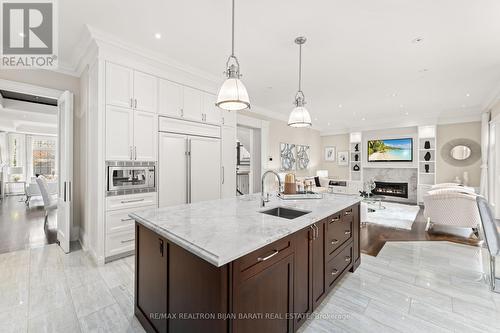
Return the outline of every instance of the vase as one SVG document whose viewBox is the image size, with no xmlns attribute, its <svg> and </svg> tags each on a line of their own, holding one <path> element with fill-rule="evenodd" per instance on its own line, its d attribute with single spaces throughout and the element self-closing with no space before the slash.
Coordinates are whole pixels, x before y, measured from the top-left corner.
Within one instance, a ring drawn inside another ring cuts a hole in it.
<svg viewBox="0 0 500 333">
<path fill-rule="evenodd" d="M 353 157 L 355 157 L 355 161 L 358 161 L 359 159 L 359 155 L 357 154 Z"/>
<path fill-rule="evenodd" d="M 430 152 L 427 152 L 424 156 L 424 160 L 427 161 L 429 161 L 431 159 L 431 155 Z"/>
<path fill-rule="evenodd" d="M 428 173 L 429 173 L 429 165 L 427 164 L 424 165 L 425 169 L 425 172 Z"/>
<path fill-rule="evenodd" d="M 355 147 L 355 151 L 358 152 L 359 150 L 359 144 L 356 144 Z"/>
<path fill-rule="evenodd" d="M 430 149 L 430 141 L 425 141 L 424 145 L 424 149 Z"/>
<path fill-rule="evenodd" d="M 354 171 L 359 171 L 360 169 L 358 165 L 359 164 L 355 164 L 353 168 Z"/>
</svg>

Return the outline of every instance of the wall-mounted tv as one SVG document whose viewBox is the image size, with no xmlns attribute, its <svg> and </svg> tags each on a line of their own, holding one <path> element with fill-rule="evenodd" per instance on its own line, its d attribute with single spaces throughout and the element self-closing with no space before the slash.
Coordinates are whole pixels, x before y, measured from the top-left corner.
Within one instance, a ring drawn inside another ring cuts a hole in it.
<svg viewBox="0 0 500 333">
<path fill-rule="evenodd" d="M 370 140 L 368 142 L 368 162 L 413 162 L 413 138 L 403 138 L 401 139 Z"/>
</svg>

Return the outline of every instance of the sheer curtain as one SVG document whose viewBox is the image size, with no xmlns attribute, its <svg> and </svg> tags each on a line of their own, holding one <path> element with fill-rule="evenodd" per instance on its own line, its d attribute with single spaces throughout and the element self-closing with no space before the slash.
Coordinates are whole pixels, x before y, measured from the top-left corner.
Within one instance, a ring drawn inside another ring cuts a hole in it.
<svg viewBox="0 0 500 333">
<path fill-rule="evenodd" d="M 31 135 L 27 135 L 26 138 L 26 173 L 27 177 L 26 178 L 27 182 L 30 182 L 32 177 L 34 177 L 33 168 L 33 138 Z"/>
<path fill-rule="evenodd" d="M 489 191 L 488 188 L 488 167 L 489 145 L 489 130 L 490 112 L 484 112 L 482 115 L 481 138 L 481 168 L 480 191 L 481 195 L 488 199 L 488 195 Z"/>
</svg>

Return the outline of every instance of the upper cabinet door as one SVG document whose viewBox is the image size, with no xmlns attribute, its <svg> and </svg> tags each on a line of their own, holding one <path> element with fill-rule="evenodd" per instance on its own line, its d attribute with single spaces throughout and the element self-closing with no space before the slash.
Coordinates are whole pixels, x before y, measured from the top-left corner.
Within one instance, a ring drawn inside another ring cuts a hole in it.
<svg viewBox="0 0 500 333">
<path fill-rule="evenodd" d="M 134 159 L 140 161 L 157 161 L 157 149 L 156 151 L 157 143 L 156 139 L 157 137 L 157 115 L 152 113 L 136 110 L 134 113 Z"/>
<path fill-rule="evenodd" d="M 134 71 L 134 108 L 138 110 L 149 112 L 157 113 L 157 105 L 158 79 L 155 77 L 138 71 Z"/>
<path fill-rule="evenodd" d="M 167 116 L 178 117 L 182 117 L 183 113 L 183 87 L 180 85 L 167 80 L 159 79 L 159 113 Z"/>
<path fill-rule="evenodd" d="M 189 87 L 184 87 L 184 118 L 197 121 L 203 121 L 202 114 L 202 96 L 203 92 Z"/>
<path fill-rule="evenodd" d="M 209 123 L 220 124 L 221 122 L 221 113 L 220 109 L 215 106 L 216 97 L 214 95 L 207 93 L 203 93 L 203 114 L 205 114 L 205 121 Z"/>
<path fill-rule="evenodd" d="M 134 111 L 131 109 L 112 106 L 107 106 L 106 111 L 106 160 L 110 161 L 117 160 L 133 160 L 133 131 Z"/>
<path fill-rule="evenodd" d="M 107 62 L 106 65 L 106 103 L 109 105 L 132 108 L 133 96 L 133 70 L 122 66 Z"/>
<path fill-rule="evenodd" d="M 236 127 L 237 120 L 236 117 L 236 111 L 230 111 L 224 110 L 217 108 L 220 110 L 222 119 L 221 121 L 223 125 L 234 127 Z"/>
</svg>

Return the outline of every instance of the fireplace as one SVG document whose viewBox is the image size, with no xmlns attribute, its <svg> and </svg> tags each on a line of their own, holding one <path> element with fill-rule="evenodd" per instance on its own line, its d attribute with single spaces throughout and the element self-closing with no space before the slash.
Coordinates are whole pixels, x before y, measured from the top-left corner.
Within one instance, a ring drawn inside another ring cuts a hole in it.
<svg viewBox="0 0 500 333">
<path fill-rule="evenodd" d="M 373 194 L 380 195 L 397 197 L 402 198 L 408 198 L 408 183 L 394 182 L 383 182 L 375 181 L 376 187 L 372 191 Z"/>
</svg>

